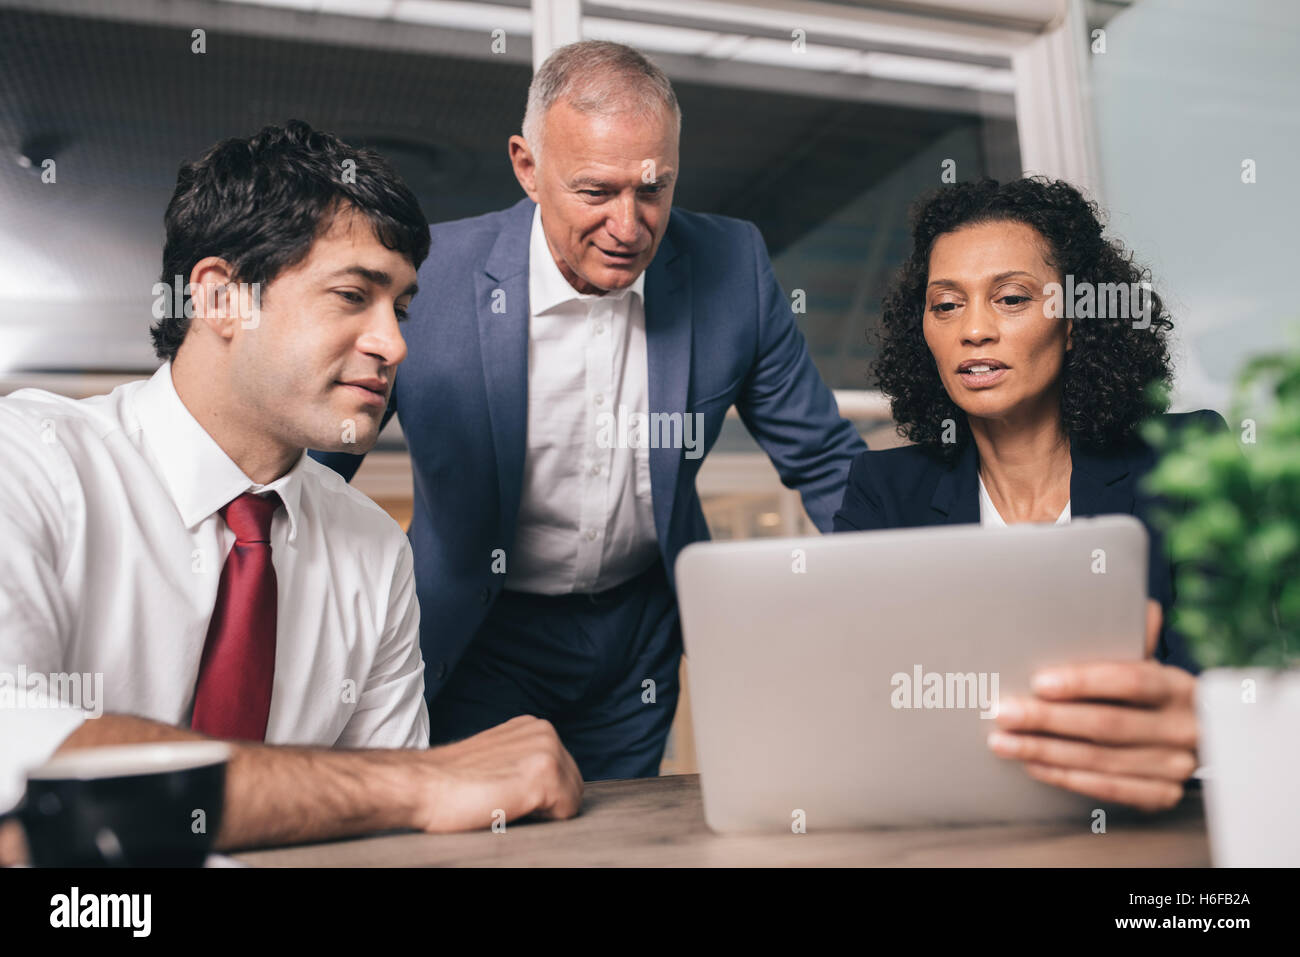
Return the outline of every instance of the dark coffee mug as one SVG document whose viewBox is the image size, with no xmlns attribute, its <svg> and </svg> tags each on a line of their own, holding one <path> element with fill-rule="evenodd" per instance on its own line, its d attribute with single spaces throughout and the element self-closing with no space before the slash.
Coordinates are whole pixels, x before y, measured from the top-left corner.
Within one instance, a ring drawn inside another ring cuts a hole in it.
<svg viewBox="0 0 1300 957">
<path fill-rule="evenodd" d="M 221 823 L 230 746 L 218 741 L 127 745 L 66 751 L 28 772 L 25 798 L 14 814 L 24 828 L 32 864 L 37 867 L 196 867 L 204 864 Z"/>
</svg>

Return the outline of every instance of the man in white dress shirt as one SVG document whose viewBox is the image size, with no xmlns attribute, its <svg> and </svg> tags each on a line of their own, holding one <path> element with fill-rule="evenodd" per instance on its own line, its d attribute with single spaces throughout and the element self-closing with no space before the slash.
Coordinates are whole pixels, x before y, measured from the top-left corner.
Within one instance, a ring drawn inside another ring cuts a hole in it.
<svg viewBox="0 0 1300 957">
<path fill-rule="evenodd" d="M 163 293 L 155 306 L 154 344 L 163 364 L 152 377 L 82 401 L 24 389 L 0 401 L 0 733 L 0 809 L 20 798 L 24 770 L 68 748 L 212 737 L 236 740 L 219 847 L 311 840 L 381 829 L 455 830 L 491 825 L 495 814 L 571 816 L 580 803 L 581 777 L 549 722 L 524 716 L 447 747 L 430 749 L 411 547 L 395 522 L 331 471 L 305 456 L 304 448 L 368 450 L 375 442 L 395 370 L 407 352 L 399 326 L 416 291 L 416 271 L 429 251 L 427 225 L 414 196 L 381 158 L 293 121 L 246 139 L 226 140 L 182 170 L 166 216 L 163 288 L 184 287 L 184 296 Z"/>
</svg>

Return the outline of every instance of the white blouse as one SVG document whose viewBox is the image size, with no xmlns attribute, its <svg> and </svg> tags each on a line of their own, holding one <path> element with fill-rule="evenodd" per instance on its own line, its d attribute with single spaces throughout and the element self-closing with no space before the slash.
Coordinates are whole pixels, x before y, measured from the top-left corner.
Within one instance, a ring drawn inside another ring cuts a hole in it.
<svg viewBox="0 0 1300 957">
<path fill-rule="evenodd" d="M 997 510 L 989 495 L 981 476 L 979 480 L 980 510 L 980 522 L 983 527 L 1005 527 L 1006 523 Z M 1070 503 L 1068 500 L 1055 522 L 1058 525 L 1068 524 L 1071 516 Z"/>
</svg>

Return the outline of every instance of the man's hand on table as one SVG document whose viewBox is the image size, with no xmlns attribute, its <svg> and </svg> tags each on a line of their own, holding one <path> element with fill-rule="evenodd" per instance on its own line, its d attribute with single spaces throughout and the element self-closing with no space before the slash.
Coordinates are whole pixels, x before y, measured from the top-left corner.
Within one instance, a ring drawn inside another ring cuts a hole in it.
<svg viewBox="0 0 1300 957">
<path fill-rule="evenodd" d="M 1151 660 L 1163 619 L 1159 603 L 1148 602 L 1146 660 L 1138 662 L 1104 662 L 1055 667 L 1038 672 L 1031 681 L 1034 698 L 1002 698 L 989 746 L 998 756 L 1022 760 L 1027 773 L 1041 781 L 1104 800 L 1150 810 L 1168 809 L 1181 801 L 1184 783 L 1197 767 L 1197 727 L 1194 706 L 1196 679 L 1183 669 Z"/>
<path fill-rule="evenodd" d="M 583 785 L 578 768 L 549 722 L 530 716 L 522 716 L 453 744 L 434 748 L 338 749 L 234 742 L 226 776 L 226 799 L 215 847 L 219 851 L 323 841 L 397 829 L 449 832 L 491 827 L 502 813 L 508 821 L 532 814 L 547 818 L 569 818 L 580 810 Z M 107 714 L 82 723 L 59 747 L 59 751 L 112 745 L 207 740 L 193 731 L 130 715 Z M 7 830 L 0 833 L 0 854 L 10 855 L 15 837 Z"/>
<path fill-rule="evenodd" d="M 531 814 L 544 818 L 559 819 L 575 816 L 582 805 L 583 782 L 575 761 L 563 746 L 551 722 L 530 716 L 521 716 L 456 743 L 429 749 L 426 753 L 438 775 L 436 785 L 422 792 L 415 813 L 415 826 L 427 832 L 449 832 L 491 826 L 495 810 L 503 811 L 508 821 Z"/>
</svg>

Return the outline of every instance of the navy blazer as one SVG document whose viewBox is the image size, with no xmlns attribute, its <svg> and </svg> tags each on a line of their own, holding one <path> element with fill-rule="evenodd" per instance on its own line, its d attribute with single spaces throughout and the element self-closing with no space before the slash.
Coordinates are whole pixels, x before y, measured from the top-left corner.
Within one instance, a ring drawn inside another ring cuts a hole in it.
<svg viewBox="0 0 1300 957">
<path fill-rule="evenodd" d="M 413 549 L 428 700 L 437 694 L 502 588 L 501 555 L 509 562 L 520 504 L 526 448 L 529 317 L 529 243 L 535 204 L 526 198 L 507 210 L 430 227 L 431 252 L 419 271 L 419 289 L 402 330 L 410 352 L 396 375 L 386 419 L 396 412 L 406 437 L 414 473 L 414 510 L 409 536 Z M 853 458 L 866 448 L 852 424 L 840 417 L 833 395 L 815 368 L 757 228 L 750 222 L 674 208 L 659 248 L 644 277 L 645 321 L 650 412 L 701 414 L 704 453 L 712 447 L 732 404 L 787 486 L 799 490 L 812 522 L 828 532 Z M 709 537 L 695 482 L 703 457 L 688 458 L 680 448 L 649 449 L 652 507 L 661 557 L 671 579 L 676 555 L 686 544 Z M 362 460 L 353 454 L 311 453 L 350 480 Z"/>
<path fill-rule="evenodd" d="M 834 519 L 835 532 L 980 522 L 978 479 L 979 456 L 974 441 L 968 441 L 951 466 L 916 445 L 862 453 L 853 463 L 844 500 Z M 1183 636 L 1167 624 L 1175 595 L 1173 569 L 1163 535 L 1151 522 L 1152 509 L 1160 506 L 1179 512 L 1179 505 L 1163 497 L 1152 496 L 1141 487 L 1141 480 L 1156 464 L 1156 451 L 1139 437 L 1127 446 L 1096 455 L 1071 445 L 1072 468 L 1070 486 L 1071 517 L 1129 513 L 1142 521 L 1149 534 L 1148 596 L 1161 602 L 1165 620 L 1156 653 L 1157 659 L 1195 673 L 1199 671 Z M 1166 423 L 1175 430 L 1195 420 L 1214 429 L 1228 429 L 1218 412 L 1203 410 L 1191 413 L 1165 415 Z"/>
</svg>

